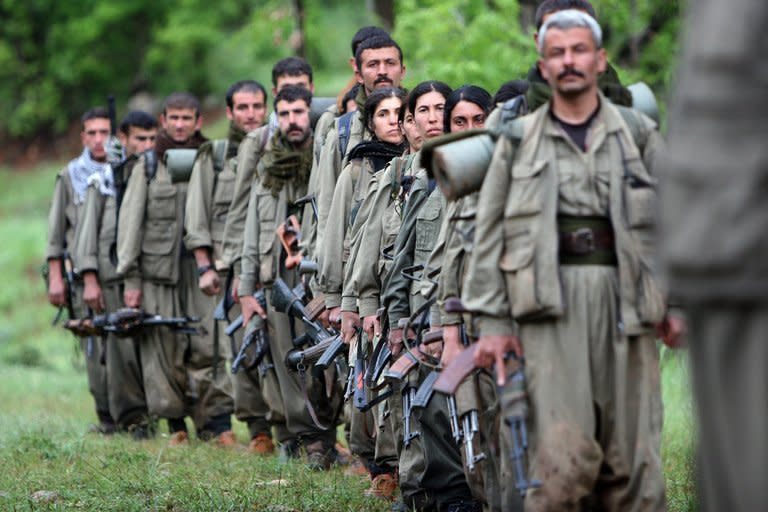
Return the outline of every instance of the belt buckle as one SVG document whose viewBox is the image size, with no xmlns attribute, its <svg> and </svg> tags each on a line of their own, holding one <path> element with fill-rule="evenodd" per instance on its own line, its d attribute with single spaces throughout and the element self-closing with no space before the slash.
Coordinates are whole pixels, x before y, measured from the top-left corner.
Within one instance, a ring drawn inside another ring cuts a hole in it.
<svg viewBox="0 0 768 512">
<path fill-rule="evenodd" d="M 572 245 L 573 252 L 579 255 L 584 255 L 592 253 L 596 250 L 594 233 L 591 228 L 581 228 L 571 233 Z"/>
</svg>

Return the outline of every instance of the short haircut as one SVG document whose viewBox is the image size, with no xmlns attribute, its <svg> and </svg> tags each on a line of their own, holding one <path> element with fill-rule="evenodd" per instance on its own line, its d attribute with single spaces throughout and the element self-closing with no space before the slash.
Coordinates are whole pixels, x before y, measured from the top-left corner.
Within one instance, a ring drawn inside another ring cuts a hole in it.
<svg viewBox="0 0 768 512">
<path fill-rule="evenodd" d="M 297 85 L 289 85 L 279 90 L 274 101 L 274 110 L 277 111 L 277 105 L 279 101 L 296 102 L 294 101 L 304 100 L 309 108 L 312 100 L 312 93 L 305 88 Z"/>
<path fill-rule="evenodd" d="M 361 42 L 357 48 L 355 55 L 355 62 L 359 71 L 362 66 L 362 55 L 365 50 L 387 48 L 397 48 L 401 66 L 404 64 L 403 53 L 399 45 L 393 39 L 388 36 L 375 36 Z"/>
<path fill-rule="evenodd" d="M 411 114 L 415 114 L 415 110 L 418 99 L 422 96 L 431 92 L 436 92 L 442 95 L 447 100 L 451 94 L 452 90 L 450 86 L 443 82 L 434 80 L 429 80 L 418 84 L 410 93 L 408 97 L 408 109 Z"/>
<path fill-rule="evenodd" d="M 538 7 L 535 14 L 535 23 L 537 31 L 540 29 L 543 23 L 543 18 L 547 15 L 555 12 L 572 9 L 575 9 L 584 11 L 594 18 L 596 19 L 596 13 L 592 4 L 587 0 L 544 0 Z"/>
<path fill-rule="evenodd" d="M 85 130 L 85 122 L 93 119 L 105 119 L 110 120 L 109 110 L 104 107 L 98 106 L 88 109 L 81 117 L 81 130 Z"/>
<path fill-rule="evenodd" d="M 309 79 L 310 84 L 313 83 L 313 71 L 311 66 L 304 59 L 297 57 L 288 57 L 277 62 L 272 69 L 272 80 L 273 86 L 277 87 L 277 78 L 284 76 L 296 76 L 307 75 Z"/>
<path fill-rule="evenodd" d="M 228 89 L 225 97 L 227 106 L 231 109 L 234 108 L 233 98 L 236 93 L 243 92 L 257 93 L 262 92 L 265 104 L 268 96 L 266 90 L 262 84 L 254 80 L 241 80 L 231 85 Z"/>
<path fill-rule="evenodd" d="M 493 99 L 493 103 L 494 105 L 505 102 L 518 96 L 523 95 L 526 93 L 529 87 L 529 83 L 525 80 L 512 80 L 507 82 L 506 82 L 500 86 Z"/>
<path fill-rule="evenodd" d="M 576 28 L 588 28 L 592 34 L 596 48 L 602 48 L 602 30 L 596 20 L 591 16 L 579 10 L 572 9 L 557 12 L 552 15 L 544 24 L 539 32 L 538 39 L 538 52 L 542 56 L 547 31 L 552 28 L 562 30 L 566 30 Z"/>
<path fill-rule="evenodd" d="M 444 111 L 444 133 L 450 133 L 450 119 L 452 111 L 461 101 L 467 101 L 478 105 L 487 117 L 492 107 L 492 99 L 489 92 L 479 86 L 471 85 L 464 85 L 454 90 L 453 90 L 446 100 Z"/>
<path fill-rule="evenodd" d="M 390 37 L 388 32 L 376 26 L 367 26 L 359 29 L 354 35 L 351 42 L 352 57 L 356 56 L 358 46 L 364 41 L 373 37 Z"/>
<path fill-rule="evenodd" d="M 119 128 L 120 132 L 126 135 L 130 135 L 130 128 L 134 127 L 146 130 L 154 129 L 158 127 L 158 122 L 156 118 L 144 111 L 138 110 L 134 110 L 125 115 L 120 124 Z"/>
<path fill-rule="evenodd" d="M 356 100 L 357 95 L 361 86 L 360 83 L 355 83 L 343 96 L 340 101 L 339 108 L 340 114 L 345 114 L 347 111 L 346 103 L 351 100 Z"/>
<path fill-rule="evenodd" d="M 196 118 L 200 115 L 200 103 L 197 97 L 190 93 L 186 92 L 173 92 L 164 100 L 162 112 L 165 116 L 168 109 L 192 109 L 195 113 Z"/>
<path fill-rule="evenodd" d="M 394 97 L 401 99 L 401 111 L 405 109 L 406 91 L 398 87 L 394 88 L 390 87 L 374 90 L 367 98 L 364 107 L 364 122 L 366 127 L 372 132 L 374 131 L 373 126 L 373 121 L 376 110 L 381 102 L 388 98 Z"/>
</svg>

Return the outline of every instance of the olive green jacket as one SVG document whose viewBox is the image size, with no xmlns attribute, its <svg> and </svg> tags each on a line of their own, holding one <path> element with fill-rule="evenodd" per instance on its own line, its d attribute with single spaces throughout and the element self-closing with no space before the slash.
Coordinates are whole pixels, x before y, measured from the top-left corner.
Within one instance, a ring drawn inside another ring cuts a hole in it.
<svg viewBox="0 0 768 512">
<path fill-rule="evenodd" d="M 75 240 L 73 255 L 77 267 L 81 273 L 88 271 L 96 272 L 102 285 L 110 285 L 121 281 L 116 266 L 109 257 L 112 246 L 116 239 L 117 220 L 116 215 L 116 197 L 101 194 L 98 183 L 91 183 L 88 188 Z"/>
<path fill-rule="evenodd" d="M 48 219 L 48 230 L 47 245 L 45 254 L 46 260 L 60 257 L 67 250 L 72 251 L 74 244 L 75 232 L 78 222 L 82 205 L 75 204 L 72 186 L 67 166 L 57 174 Z"/>
<path fill-rule="evenodd" d="M 213 265 L 219 270 L 226 268 L 222 257 L 225 226 L 230 206 L 234 196 L 237 165 L 237 159 L 233 157 L 226 158 L 223 167 L 219 172 L 214 169 L 213 142 L 207 142 L 201 146 L 194 164 L 190 178 L 186 202 L 184 226 L 185 230 L 184 243 L 188 250 L 200 248 L 212 248 Z M 236 142 L 226 141 L 227 145 L 224 154 L 231 155 L 236 146 Z"/>
<path fill-rule="evenodd" d="M 225 267 L 234 266 L 236 274 L 239 274 L 239 267 L 243 244 L 243 234 L 252 184 L 257 176 L 257 166 L 269 137 L 269 126 L 265 125 L 249 133 L 238 148 L 237 161 L 233 168 L 237 170 L 230 204 L 226 216 L 222 244 L 222 262 Z"/>
<path fill-rule="evenodd" d="M 320 155 L 317 168 L 313 170 L 316 178 L 310 183 L 314 188 L 309 189 L 309 193 L 315 194 L 318 212 L 318 217 L 315 227 L 313 215 L 306 220 L 301 230 L 310 234 L 310 240 L 314 238 L 313 249 L 308 250 L 308 254 L 322 263 L 317 256 L 323 253 L 322 246 L 325 228 L 330 210 L 336 183 L 340 174 L 347 162 L 346 154 L 341 158 L 338 142 L 338 118 L 333 127 L 328 133 Z M 362 141 L 371 139 L 371 133 L 364 127 L 363 122 L 359 115 L 354 115 L 350 127 L 350 134 L 346 150 L 347 155 L 352 148 Z"/>
<path fill-rule="evenodd" d="M 384 278 L 391 265 L 391 261 L 382 255 L 383 250 L 394 243 L 400 229 L 403 204 L 400 181 L 403 175 L 411 175 L 419 167 L 420 153 L 393 159 L 387 167 L 375 174 L 369 185 L 369 190 L 357 216 L 351 240 L 350 258 L 345 271 L 344 286 L 342 294 L 342 310 L 354 310 L 356 301 L 361 316 L 374 316 L 380 306 L 380 299 Z"/>
<path fill-rule="evenodd" d="M 307 184 L 287 182 L 275 198 L 271 190 L 263 186 L 258 176 L 252 183 L 245 224 L 241 263 L 240 282 L 238 292 L 240 296 L 253 294 L 260 286 L 270 286 L 279 275 L 281 266 L 280 259 L 283 249 L 276 235 L 276 229 L 290 214 L 296 214 L 300 223 L 303 212 L 294 210 L 292 204 L 307 193 Z M 266 143 L 265 154 L 271 150 L 272 138 Z M 264 171 L 257 169 L 257 176 Z"/>
<path fill-rule="evenodd" d="M 666 304 L 650 270 L 654 254 L 653 234 L 655 214 L 655 179 L 652 175 L 663 142 L 650 119 L 636 113 L 643 129 L 637 145 L 618 108 L 600 94 L 601 108 L 588 134 L 588 152 L 584 154 L 552 119 L 548 105 L 521 119 L 525 133 L 519 147 L 504 135 L 497 142 L 492 162 L 479 196 L 476 221 L 475 249 L 471 257 L 462 295 L 466 307 L 477 315 L 477 325 L 483 335 L 515 333 L 514 321 L 560 317 L 568 305 L 563 303 L 559 271 L 557 215 L 594 215 L 596 210 L 611 221 L 615 237 L 619 276 L 620 328 L 628 335 L 647 333 L 663 316 Z M 562 187 L 579 187 L 584 182 L 591 183 L 584 203 L 604 197 L 606 203 L 585 206 L 561 200 Z"/>
<path fill-rule="evenodd" d="M 319 288 L 324 293 L 327 308 L 337 307 L 341 305 L 344 270 L 349 258 L 351 230 L 352 226 L 367 192 L 374 170 L 369 159 L 364 158 L 350 161 L 340 175 L 336 185 L 323 238 L 322 253 L 318 259 L 321 263 L 318 278 Z"/>
<path fill-rule="evenodd" d="M 141 284 L 144 280 L 159 284 L 177 285 L 179 280 L 183 225 L 187 183 L 172 183 L 170 174 L 163 162 L 158 162 L 155 176 L 148 182 L 145 167 L 146 157 L 142 156 L 136 164 L 129 179 L 119 214 L 117 250 L 118 254 L 118 273 L 124 277 L 126 289 L 142 289 Z"/>
<path fill-rule="evenodd" d="M 416 180 L 406 201 L 401 228 L 395 243 L 395 257 L 382 291 L 382 301 L 386 307 L 391 330 L 397 328 L 399 320 L 407 317 L 425 301 L 421 293 L 421 282 L 408 280 L 402 274 L 403 270 L 416 265 L 426 266 L 431 255 L 437 245 L 447 202 L 439 188 L 435 186 L 431 191 L 425 169 L 419 169 L 416 174 Z M 442 256 L 436 256 L 435 260 L 440 260 Z"/>
</svg>

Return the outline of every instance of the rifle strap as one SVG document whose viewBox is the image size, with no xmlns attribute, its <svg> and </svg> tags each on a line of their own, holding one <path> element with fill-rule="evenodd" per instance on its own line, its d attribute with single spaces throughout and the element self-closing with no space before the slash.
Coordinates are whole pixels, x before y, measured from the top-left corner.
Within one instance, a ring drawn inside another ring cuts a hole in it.
<svg viewBox="0 0 768 512">
<path fill-rule="evenodd" d="M 214 382 L 217 378 L 218 366 L 220 361 L 219 346 L 220 342 L 219 337 L 219 321 L 215 319 L 213 321 L 213 356 L 212 360 L 213 368 L 212 375 Z"/>
<path fill-rule="evenodd" d="M 326 426 L 321 423 L 317 417 L 316 413 L 308 395 L 306 380 L 306 370 L 303 368 L 299 368 L 299 383 L 305 405 L 308 412 L 313 422 L 317 428 L 324 431 L 328 431 L 333 426 Z"/>
</svg>

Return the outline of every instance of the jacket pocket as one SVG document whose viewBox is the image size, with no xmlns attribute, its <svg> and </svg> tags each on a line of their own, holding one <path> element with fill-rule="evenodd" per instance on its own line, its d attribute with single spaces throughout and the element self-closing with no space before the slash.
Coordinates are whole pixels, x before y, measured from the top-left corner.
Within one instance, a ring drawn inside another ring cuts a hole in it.
<svg viewBox="0 0 768 512">
<path fill-rule="evenodd" d="M 540 178 L 542 173 L 547 166 L 547 161 L 537 161 L 532 164 L 522 163 L 517 163 L 512 166 L 512 180 L 509 192 L 505 206 L 505 217 L 513 217 L 523 215 L 528 215 L 540 212 L 543 206 L 543 198 L 542 187 Z"/>
<path fill-rule="evenodd" d="M 504 218 L 505 242 L 499 266 L 504 275 L 508 297 L 513 317 L 518 319 L 536 315 L 542 311 L 542 307 L 536 293 L 535 250 L 530 228 L 527 224 L 530 219 Z"/>
<path fill-rule="evenodd" d="M 235 176 L 233 172 L 227 168 L 218 173 L 212 201 L 211 214 L 211 236 L 214 242 L 222 242 L 227 215 L 228 214 L 234 193 L 235 181 Z"/>
<path fill-rule="evenodd" d="M 434 248 L 436 244 L 440 228 L 440 222 L 442 210 L 442 205 L 434 194 L 426 202 L 417 214 L 417 218 L 415 226 L 415 253 L 414 264 L 425 263 Z"/>
</svg>

